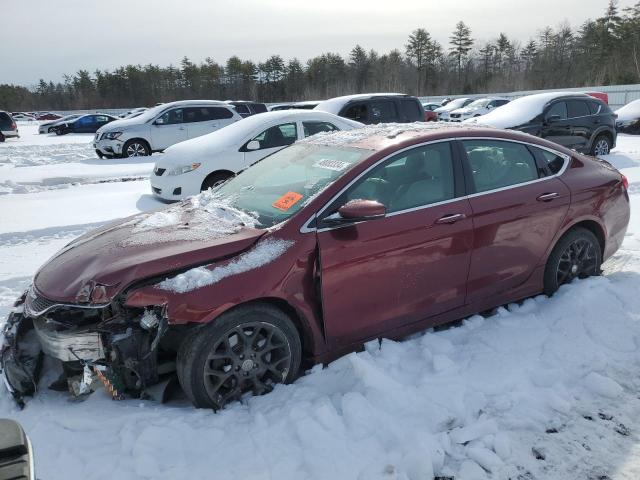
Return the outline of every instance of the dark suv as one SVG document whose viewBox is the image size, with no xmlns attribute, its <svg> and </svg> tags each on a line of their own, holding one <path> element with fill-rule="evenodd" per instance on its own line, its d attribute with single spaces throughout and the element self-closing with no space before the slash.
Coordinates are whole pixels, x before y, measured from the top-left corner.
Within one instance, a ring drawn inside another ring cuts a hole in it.
<svg viewBox="0 0 640 480">
<path fill-rule="evenodd" d="M 416 97 L 403 94 L 360 94 L 333 98 L 320 103 L 315 109 L 328 112 L 366 124 L 389 123 L 408 123 L 426 120 L 424 107 Z"/>
<path fill-rule="evenodd" d="M 577 151 L 597 156 L 606 155 L 615 145 L 617 135 L 615 125 L 616 116 L 602 100 L 583 94 L 575 94 L 556 92 L 531 95 L 519 98 L 480 118 L 467 120 L 472 123 L 480 123 L 496 127 L 518 130 L 541 137 Z"/>
<path fill-rule="evenodd" d="M 259 113 L 263 113 L 268 111 L 267 106 L 263 103 L 259 103 L 247 101 L 229 101 L 228 103 L 233 106 L 239 115 L 243 118 L 254 115 Z"/>
<path fill-rule="evenodd" d="M 15 137 L 19 137 L 19 134 L 17 126 L 11 115 L 7 112 L 3 111 L 0 111 L 0 142 L 4 142 L 6 138 Z"/>
</svg>

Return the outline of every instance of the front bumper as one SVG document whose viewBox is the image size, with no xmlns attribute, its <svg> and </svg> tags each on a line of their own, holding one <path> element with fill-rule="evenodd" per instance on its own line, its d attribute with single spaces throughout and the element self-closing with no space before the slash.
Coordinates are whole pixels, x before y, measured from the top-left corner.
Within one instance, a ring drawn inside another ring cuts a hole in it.
<svg viewBox="0 0 640 480">
<path fill-rule="evenodd" d="M 143 329 L 139 321 L 142 315 L 134 318 L 126 314 L 106 310 L 99 320 L 95 311 L 86 318 L 82 318 L 89 309 L 72 311 L 74 307 L 60 306 L 34 317 L 24 308 L 25 294 L 16 304 L 5 325 L 0 346 L 0 363 L 5 384 L 18 404 L 24 406 L 25 398 L 36 393 L 45 355 L 61 363 L 70 391 L 75 394 L 90 393 L 87 388 L 78 388 L 78 384 L 83 382 L 94 373 L 102 380 L 108 377 L 117 388 L 111 389 L 121 398 L 123 392 L 139 397 L 146 388 L 159 382 L 158 355 L 160 341 L 167 330 L 168 322 L 163 308 L 157 307 L 142 314 L 153 313 L 157 318 L 157 324 Z"/>
<path fill-rule="evenodd" d="M 178 201 L 192 195 L 200 194 L 200 187 L 204 179 L 199 176 L 195 171 L 190 172 L 180 175 L 167 175 L 166 169 L 162 169 L 161 175 L 158 175 L 158 167 L 150 176 L 151 189 L 154 196 L 167 201 Z"/>
<path fill-rule="evenodd" d="M 124 142 L 118 139 L 115 140 L 103 139 L 98 140 L 98 137 L 102 134 L 95 134 L 93 146 L 95 150 L 101 152 L 103 155 L 108 157 L 119 156 L 122 154 L 122 150 Z"/>
</svg>

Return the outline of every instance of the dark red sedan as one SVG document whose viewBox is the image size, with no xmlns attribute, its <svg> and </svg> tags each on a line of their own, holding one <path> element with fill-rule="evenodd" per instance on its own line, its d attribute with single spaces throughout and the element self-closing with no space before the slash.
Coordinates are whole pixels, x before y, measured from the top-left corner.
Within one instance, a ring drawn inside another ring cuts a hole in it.
<svg viewBox="0 0 640 480">
<path fill-rule="evenodd" d="M 626 178 L 608 163 L 519 132 L 422 124 L 372 126 L 353 131 L 317 135 L 273 154 L 219 187 L 159 212 L 139 215 L 104 227 L 74 241 L 41 268 L 8 323 L 2 357 L 6 377 L 17 399 L 34 391 L 36 367 L 43 352 L 62 361 L 67 381 L 74 391 L 82 393 L 93 370 L 115 395 L 138 394 L 176 373 L 185 392 L 196 406 L 219 408 L 247 392 L 261 395 L 277 383 L 294 381 L 303 364 L 329 361 L 378 337 L 395 338 L 540 293 L 552 294 L 561 284 L 600 273 L 600 265 L 620 247 L 630 218 Z M 25 346 L 34 329 L 37 345 Z"/>
</svg>

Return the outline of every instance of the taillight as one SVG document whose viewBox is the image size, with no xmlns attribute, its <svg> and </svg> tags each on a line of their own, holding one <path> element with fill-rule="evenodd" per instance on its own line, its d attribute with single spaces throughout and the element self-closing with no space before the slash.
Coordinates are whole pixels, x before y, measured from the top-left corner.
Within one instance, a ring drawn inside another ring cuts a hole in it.
<svg viewBox="0 0 640 480">
<path fill-rule="evenodd" d="M 16 130 L 17 128 L 17 126 L 15 122 L 12 122 L 11 127 L 12 130 Z"/>
<path fill-rule="evenodd" d="M 425 122 L 429 121 L 429 115 L 425 110 L 424 116 L 424 120 Z"/>
<path fill-rule="evenodd" d="M 623 186 L 625 190 L 628 190 L 629 183 L 627 178 L 626 176 L 621 174 L 621 179 Z"/>
</svg>

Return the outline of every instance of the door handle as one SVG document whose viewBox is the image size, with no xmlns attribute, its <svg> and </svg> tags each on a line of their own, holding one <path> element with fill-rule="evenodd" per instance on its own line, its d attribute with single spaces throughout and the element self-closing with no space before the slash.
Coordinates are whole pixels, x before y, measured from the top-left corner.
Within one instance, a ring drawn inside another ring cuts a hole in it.
<svg viewBox="0 0 640 480">
<path fill-rule="evenodd" d="M 560 196 L 557 192 L 551 192 L 553 193 L 549 193 L 543 194 L 537 197 L 537 200 L 543 202 L 548 202 Z"/>
<path fill-rule="evenodd" d="M 457 213 L 459 214 L 454 214 L 446 215 L 438 219 L 435 223 L 438 224 L 451 224 L 464 219 L 466 218 L 466 215 L 461 213 Z"/>
</svg>

